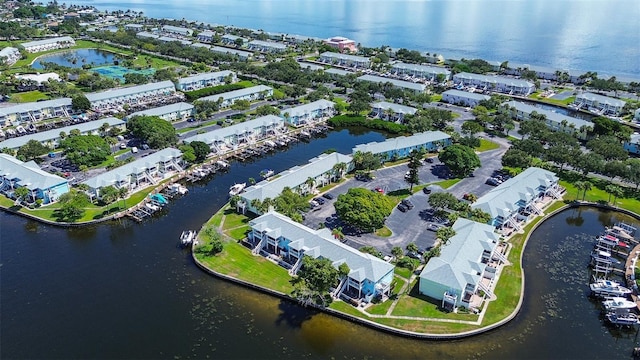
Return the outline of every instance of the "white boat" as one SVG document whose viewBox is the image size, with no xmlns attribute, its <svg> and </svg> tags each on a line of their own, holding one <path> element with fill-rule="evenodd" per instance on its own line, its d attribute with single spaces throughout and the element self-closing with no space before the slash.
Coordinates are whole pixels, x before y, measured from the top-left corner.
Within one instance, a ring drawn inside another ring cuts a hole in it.
<svg viewBox="0 0 640 360">
<path fill-rule="evenodd" d="M 0 130 L 0 137 L 3 138 L 5 137 L 5 135 L 4 131 Z"/>
<path fill-rule="evenodd" d="M 589 285 L 591 290 L 596 296 L 609 297 L 622 297 L 627 295 L 631 293 L 631 290 L 622 286 L 617 282 L 611 280 L 601 279 Z"/>
<path fill-rule="evenodd" d="M 180 242 L 182 246 L 185 246 L 191 244 L 195 239 L 197 233 L 193 230 L 187 230 L 183 231 L 180 237 Z"/>
<path fill-rule="evenodd" d="M 237 195 L 243 191 L 246 186 L 246 183 L 239 183 L 241 184 L 236 184 L 230 187 L 229 195 L 232 196 Z"/>
<path fill-rule="evenodd" d="M 26 134 L 27 132 L 21 125 L 17 125 L 19 126 L 16 126 L 16 129 L 17 133 L 23 135 L 21 134 Z"/>
<path fill-rule="evenodd" d="M 150 203 L 146 203 L 145 206 L 145 207 L 153 212 L 157 211 L 159 208 L 158 206 Z"/>
<path fill-rule="evenodd" d="M 640 324 L 640 320 L 639 320 L 637 315 L 633 313 L 620 313 L 612 312 L 606 314 L 606 319 L 611 323 L 617 325 L 621 325 L 632 326 Z"/>
<path fill-rule="evenodd" d="M 632 309 L 636 308 L 636 302 L 630 301 L 626 298 L 622 297 L 613 297 L 607 299 L 602 302 L 603 306 L 606 311 L 613 311 L 627 309 Z"/>
<path fill-rule="evenodd" d="M 276 173 L 273 170 L 269 169 L 265 169 L 260 172 L 261 177 L 263 177 L 265 179 L 270 177 L 274 175 Z"/>
<path fill-rule="evenodd" d="M 215 163 L 222 168 L 227 168 L 229 167 L 229 163 L 226 162 L 221 160 L 219 160 Z"/>
<path fill-rule="evenodd" d="M 178 194 L 183 195 L 187 193 L 188 191 L 188 189 L 184 186 L 178 183 L 174 183 L 170 185 L 169 185 L 168 189 L 171 194 Z"/>
<path fill-rule="evenodd" d="M 620 264 L 620 261 L 614 258 L 610 252 L 600 249 L 595 249 L 591 254 L 591 258 L 596 262 L 600 263 L 615 264 Z"/>
</svg>

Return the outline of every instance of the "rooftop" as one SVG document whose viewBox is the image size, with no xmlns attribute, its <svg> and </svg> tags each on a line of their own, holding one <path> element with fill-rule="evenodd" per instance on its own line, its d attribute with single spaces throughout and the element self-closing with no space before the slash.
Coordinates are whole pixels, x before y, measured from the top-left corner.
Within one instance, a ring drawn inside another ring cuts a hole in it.
<svg viewBox="0 0 640 360">
<path fill-rule="evenodd" d="M 128 87 L 118 88 L 100 92 L 88 93 L 86 95 L 90 102 L 95 102 L 117 98 L 158 90 L 171 89 L 171 91 L 175 91 L 174 83 L 171 80 L 164 81 Z"/>
<path fill-rule="evenodd" d="M 426 131 L 428 132 L 418 133 L 407 137 L 403 136 L 389 139 L 383 142 L 374 142 L 358 145 L 353 148 L 354 153 L 358 151 L 363 152 L 371 152 L 374 154 L 386 153 L 392 151 L 422 145 L 430 142 L 441 141 L 447 139 L 451 139 L 449 135 L 440 131 Z"/>
<path fill-rule="evenodd" d="M 249 46 L 254 45 L 262 47 L 265 47 L 279 49 L 283 50 L 287 48 L 287 46 L 283 44 L 275 42 L 257 40 L 253 40 L 249 42 Z"/>
<path fill-rule="evenodd" d="M 381 102 L 377 102 L 372 104 L 372 108 L 379 108 L 385 110 L 390 109 L 394 111 L 396 113 L 409 114 L 414 115 L 417 111 L 417 109 L 409 106 L 398 104 L 382 101 Z"/>
<path fill-rule="evenodd" d="M 446 68 L 442 67 L 428 66 L 425 65 L 413 64 L 398 62 L 393 65 L 392 68 L 399 69 L 408 70 L 427 73 L 431 73 L 449 75 L 451 71 Z"/>
<path fill-rule="evenodd" d="M 216 129 L 202 134 L 199 134 L 183 139 L 187 143 L 195 141 L 199 141 L 211 144 L 215 141 L 221 141 L 227 137 L 238 134 L 252 131 L 257 128 L 276 124 L 280 125 L 284 125 L 284 120 L 278 116 L 272 115 L 267 115 L 255 119 L 225 127 Z"/>
<path fill-rule="evenodd" d="M 507 106 L 515 108 L 518 111 L 528 114 L 530 114 L 534 111 L 540 114 L 545 115 L 547 119 L 553 122 L 560 124 L 563 120 L 567 122 L 567 124 L 573 124 L 578 131 L 582 126 L 586 126 L 591 128 L 595 127 L 593 123 L 589 121 L 577 118 L 572 117 L 552 111 L 548 110 L 524 103 L 515 101 L 510 101 L 502 105 Z"/>
<path fill-rule="evenodd" d="M 370 60 L 366 57 L 353 55 L 345 54 L 330 52 L 325 52 L 320 55 L 321 57 L 325 57 L 343 60 L 358 62 L 367 62 L 367 64 Z"/>
<path fill-rule="evenodd" d="M 187 84 L 200 81 L 205 81 L 213 79 L 224 78 L 230 75 L 234 76 L 235 74 L 234 72 L 226 70 L 222 71 L 197 74 L 187 77 L 181 78 L 177 80 L 178 84 Z"/>
<path fill-rule="evenodd" d="M 487 75 L 468 73 L 459 73 L 454 75 L 454 81 L 456 78 L 461 79 L 470 79 L 490 83 L 500 84 L 519 87 L 533 87 L 534 84 L 525 80 L 493 75 Z"/>
<path fill-rule="evenodd" d="M 605 96 L 598 94 L 588 92 L 584 92 L 584 93 L 577 95 L 576 100 L 577 101 L 582 98 L 591 101 L 596 101 L 603 104 L 609 104 L 615 106 L 623 107 L 626 103 L 625 101 L 618 99 Z"/>
<path fill-rule="evenodd" d="M 19 184 L 30 190 L 40 189 L 44 190 L 63 183 L 67 182 L 67 180 L 59 176 L 45 172 L 33 161 L 25 163 L 7 154 L 0 153 L 0 176 L 9 179 L 19 179 Z"/>
<path fill-rule="evenodd" d="M 356 74 L 353 72 L 336 68 L 330 68 L 323 71 L 328 74 L 333 74 L 341 76 L 345 76 L 351 74 Z"/>
<path fill-rule="evenodd" d="M 284 109 L 280 112 L 283 117 L 286 112 L 291 116 L 300 116 L 305 115 L 312 112 L 320 109 L 324 109 L 333 108 L 335 105 L 335 103 L 324 99 L 320 99 L 320 100 L 290 108 Z"/>
<path fill-rule="evenodd" d="M 25 48 L 33 47 L 38 46 L 54 43 L 61 42 L 74 42 L 74 39 L 68 36 L 63 36 L 61 37 L 57 37 L 49 38 L 41 40 L 34 41 L 22 43 L 21 45 Z"/>
<path fill-rule="evenodd" d="M 183 111 L 187 111 L 192 109 L 195 107 L 192 105 L 184 102 L 176 103 L 154 108 L 152 108 L 130 114 L 126 119 L 129 119 L 135 116 L 161 116 L 175 112 Z"/>
<path fill-rule="evenodd" d="M 390 83 L 395 86 L 421 92 L 424 92 L 426 88 L 426 84 L 415 83 L 407 81 L 400 80 L 378 76 L 366 74 L 359 77 L 358 76 L 358 80 L 371 82 L 378 83 Z"/>
<path fill-rule="evenodd" d="M 223 93 L 204 97 L 199 99 L 199 101 L 216 101 L 220 98 L 224 99 L 222 100 L 233 99 L 249 95 L 273 90 L 271 87 L 264 85 L 258 85 L 251 87 L 245 88 Z"/>
<path fill-rule="evenodd" d="M 61 98 L 57 99 L 35 102 L 23 103 L 10 106 L 6 107 L 0 107 L 0 117 L 12 114 L 41 110 L 46 108 L 65 107 L 71 105 L 71 98 Z"/>
<path fill-rule="evenodd" d="M 442 95 L 448 94 L 459 97 L 477 100 L 486 100 L 490 99 L 490 96 L 481 94 L 452 89 L 450 90 L 444 91 Z"/>
</svg>

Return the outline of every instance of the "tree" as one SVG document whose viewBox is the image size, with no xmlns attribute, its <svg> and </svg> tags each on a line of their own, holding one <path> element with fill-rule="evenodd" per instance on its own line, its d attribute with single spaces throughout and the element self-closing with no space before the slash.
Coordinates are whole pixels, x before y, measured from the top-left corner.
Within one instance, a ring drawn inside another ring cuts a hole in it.
<svg viewBox="0 0 640 360">
<path fill-rule="evenodd" d="M 294 216 L 301 220 L 299 212 L 305 210 L 309 208 L 309 204 L 305 198 L 296 192 L 294 192 L 290 187 L 285 187 L 279 196 L 274 199 L 272 204 L 268 204 L 268 199 L 263 199 L 263 205 L 267 210 L 269 206 L 273 205 L 277 211 L 295 220 Z"/>
<path fill-rule="evenodd" d="M 455 236 L 456 232 L 450 227 L 441 227 L 443 228 L 439 228 L 436 232 L 436 237 L 441 240 L 443 244 L 447 244 L 449 241 L 451 237 Z"/>
<path fill-rule="evenodd" d="M 586 192 L 589 190 L 591 190 L 592 186 L 591 182 L 587 181 L 576 181 L 574 184 L 574 185 L 578 190 L 578 197 L 581 190 L 582 192 L 583 190 L 583 195 L 582 200 L 584 201 L 586 197 Z"/>
<path fill-rule="evenodd" d="M 195 152 L 192 146 L 188 145 L 182 145 L 178 148 L 182 153 L 182 158 L 185 162 L 189 163 L 193 163 L 196 161 L 196 157 Z"/>
<path fill-rule="evenodd" d="M 292 285 L 299 285 L 298 289 L 294 289 L 292 295 L 299 300 L 307 299 L 311 299 L 313 303 L 324 306 L 328 305 L 331 301 L 329 294 L 330 289 L 337 284 L 341 273 L 332 265 L 332 261 L 326 258 L 319 258 L 315 259 L 308 256 L 304 256 L 302 268 L 298 272 L 297 277 L 291 280 Z"/>
<path fill-rule="evenodd" d="M 210 147 L 205 142 L 199 141 L 194 141 L 189 143 L 189 145 L 193 148 L 195 157 L 197 162 L 201 162 L 205 160 L 211 151 Z"/>
<path fill-rule="evenodd" d="M 21 202 L 30 192 L 28 188 L 23 186 L 19 187 L 14 190 L 14 195 L 16 198 L 16 202 Z"/>
<path fill-rule="evenodd" d="M 452 208 L 458 201 L 455 196 L 449 193 L 443 192 L 438 192 L 430 195 L 428 201 L 429 205 L 436 210 L 439 210 L 447 208 Z"/>
<path fill-rule="evenodd" d="M 396 203 L 390 198 L 377 192 L 362 188 L 350 188 L 346 194 L 339 195 L 334 205 L 338 215 L 342 220 L 358 229 L 365 231 L 371 231 L 383 227 L 385 219 L 389 216 Z"/>
<path fill-rule="evenodd" d="M 505 153 L 502 158 L 502 165 L 505 166 L 519 168 L 527 168 L 531 165 L 532 160 L 531 156 L 527 153 L 521 150 L 511 147 Z"/>
<path fill-rule="evenodd" d="M 16 157 L 23 161 L 29 161 L 37 158 L 49 152 L 51 150 L 40 142 L 36 140 L 29 140 L 26 144 L 22 146 L 17 150 Z"/>
<path fill-rule="evenodd" d="M 151 148 L 158 149 L 169 147 L 177 142 L 176 130 L 170 123 L 156 116 L 136 116 L 128 120 L 127 125 L 128 131 L 135 137 L 148 144 Z"/>
<path fill-rule="evenodd" d="M 620 140 L 612 135 L 603 135 L 593 139 L 587 142 L 586 147 L 597 154 L 603 155 L 604 159 L 608 161 L 615 160 L 624 160 L 628 158 L 628 152 L 624 148 Z"/>
<path fill-rule="evenodd" d="M 403 257 L 404 255 L 404 253 L 401 247 L 397 246 L 396 246 L 392 248 L 391 253 L 396 259 L 399 259 Z"/>
<path fill-rule="evenodd" d="M 306 187 L 306 192 L 308 193 L 312 193 L 314 190 L 316 185 L 316 181 L 313 177 L 309 177 L 305 180 L 304 184 Z"/>
<path fill-rule="evenodd" d="M 280 115 L 280 110 L 276 107 L 269 105 L 264 105 L 257 107 L 255 110 L 257 116 L 276 115 Z"/>
<path fill-rule="evenodd" d="M 456 177 L 465 177 L 471 174 L 473 170 L 481 166 L 480 159 L 473 149 L 463 145 L 456 144 L 446 147 L 438 156 L 439 160 L 449 168 Z"/>
<path fill-rule="evenodd" d="M 422 159 L 425 154 L 424 150 L 420 149 L 421 150 L 412 150 L 410 154 L 408 166 L 409 168 L 409 174 L 405 179 L 410 185 L 410 191 L 412 191 L 413 185 L 418 185 L 420 181 L 419 174 L 419 169 L 423 164 Z"/>
<path fill-rule="evenodd" d="M 344 239 L 343 227 L 337 227 L 333 229 L 332 230 L 332 235 L 333 235 L 335 239 L 341 240 Z"/>
<path fill-rule="evenodd" d="M 95 135 L 85 135 L 83 136 L 71 136 L 62 141 L 60 146 L 64 149 L 67 159 L 77 166 L 85 165 L 89 167 L 95 166 L 101 163 L 107 159 L 111 152 L 109 146 L 105 140 L 99 136 Z"/>
<path fill-rule="evenodd" d="M 368 171 L 375 170 L 381 167 L 382 165 L 380 157 L 376 156 L 371 152 L 364 152 L 356 151 L 353 156 L 353 160 L 356 170 L 363 170 Z"/>
<path fill-rule="evenodd" d="M 626 169 L 624 179 L 632 183 L 636 184 L 636 191 L 640 185 L 640 158 L 630 158 L 625 161 Z"/>
<path fill-rule="evenodd" d="M 334 172 L 337 173 L 337 177 L 338 179 L 342 179 L 345 175 L 345 171 L 347 170 L 347 164 L 343 162 L 338 162 L 340 163 L 336 163 L 333 167 Z"/>
<path fill-rule="evenodd" d="M 79 112 L 85 112 L 91 109 L 91 103 L 88 99 L 84 94 L 80 94 L 75 96 L 74 96 L 71 103 L 72 107 L 73 110 Z"/>
<path fill-rule="evenodd" d="M 523 140 L 528 137 L 536 139 L 543 138 L 545 133 L 549 131 L 545 123 L 546 116 L 542 114 L 537 114 L 535 111 L 530 114 L 530 120 L 520 121 L 520 127 L 518 133 L 523 136 Z M 535 115 L 538 115 L 544 118 L 544 119 L 539 120 L 535 118 Z"/>
<path fill-rule="evenodd" d="M 475 121 L 466 121 L 462 124 L 461 129 L 463 134 L 467 134 L 472 137 L 477 133 L 482 132 L 484 129 L 481 124 Z"/>
<path fill-rule="evenodd" d="M 580 170 L 585 177 L 589 172 L 600 172 L 604 167 L 605 159 L 600 154 L 596 153 L 583 153 L 578 156 L 574 158 L 574 167 Z"/>
<path fill-rule="evenodd" d="M 408 252 L 412 252 L 416 253 L 418 251 L 418 247 L 417 246 L 414 242 L 410 242 L 410 243 L 406 245 L 406 249 Z"/>
<path fill-rule="evenodd" d="M 106 204 L 110 204 L 117 200 L 119 196 L 119 191 L 113 185 L 109 185 L 100 189 L 101 197 L 102 201 Z"/>
<path fill-rule="evenodd" d="M 54 211 L 54 215 L 59 221 L 68 222 L 74 222 L 83 217 L 86 211 L 84 208 L 90 204 L 89 198 L 85 193 L 73 190 L 62 195 L 58 198 L 58 202 L 62 205 Z"/>
</svg>

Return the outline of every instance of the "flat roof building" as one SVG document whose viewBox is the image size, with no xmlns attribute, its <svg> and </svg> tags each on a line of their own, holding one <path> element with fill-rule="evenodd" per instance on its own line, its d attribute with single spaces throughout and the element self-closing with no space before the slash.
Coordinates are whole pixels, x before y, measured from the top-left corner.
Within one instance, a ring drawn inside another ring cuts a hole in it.
<svg viewBox="0 0 640 360">
<path fill-rule="evenodd" d="M 447 80 L 450 78 L 451 72 L 447 69 L 443 67 L 427 66 L 426 65 L 412 64 L 399 62 L 394 64 L 391 69 L 391 73 L 400 76 L 409 76 L 423 79 L 432 80 L 437 80 L 438 76 L 443 77 L 443 80 Z"/>
<path fill-rule="evenodd" d="M 588 110 L 598 115 L 604 115 L 619 116 L 626 103 L 625 101 L 589 92 L 585 92 L 576 96 L 573 105 L 576 109 L 583 109 Z"/>
<path fill-rule="evenodd" d="M 59 176 L 42 171 L 35 161 L 23 162 L 8 154 L 0 153 L 0 192 L 13 199 L 16 198 L 14 190 L 20 187 L 26 187 L 29 191 L 26 201 L 35 203 L 37 199 L 41 199 L 43 204 L 55 203 L 59 197 L 69 191 L 69 185 L 67 180 Z"/>
<path fill-rule="evenodd" d="M 68 36 L 64 36 L 60 37 L 56 37 L 39 40 L 35 41 L 27 42 L 20 44 L 27 52 L 33 53 L 56 49 L 66 48 L 74 46 L 75 42 L 73 38 Z"/>
<path fill-rule="evenodd" d="M 269 41 L 253 40 L 248 43 L 248 49 L 250 50 L 262 52 L 267 53 L 281 53 L 287 51 L 287 46 L 284 44 Z"/>
<path fill-rule="evenodd" d="M 370 67 L 370 59 L 366 57 L 344 54 L 337 53 L 331 52 L 325 52 L 320 55 L 319 61 L 325 63 L 344 67 L 355 68 L 365 68 L 365 69 Z"/>
<path fill-rule="evenodd" d="M 253 53 L 246 51 L 217 46 L 212 46 L 209 50 L 215 53 L 234 55 L 243 60 L 247 60 L 253 56 Z"/>
<path fill-rule="evenodd" d="M 511 101 L 501 105 L 514 117 L 519 120 L 530 120 L 531 113 L 535 112 L 545 116 L 546 118 L 545 124 L 553 131 L 559 131 L 572 134 L 576 134 L 580 139 L 586 139 L 589 131 L 593 130 L 594 124 L 589 121 L 572 117 L 548 110 L 524 103 L 515 101 Z"/>
<path fill-rule="evenodd" d="M 183 121 L 194 116 L 195 112 L 195 107 L 192 105 L 184 102 L 176 103 L 158 107 L 148 109 L 130 114 L 125 118 L 128 120 L 136 116 L 155 116 L 159 117 L 164 120 L 171 122 L 178 121 Z"/>
<path fill-rule="evenodd" d="M 335 115 L 335 103 L 324 99 L 321 99 L 310 103 L 282 110 L 281 115 L 286 121 L 288 123 L 295 126 L 302 126 L 323 120 L 328 117 Z"/>
<path fill-rule="evenodd" d="M 535 86 L 533 83 L 523 80 L 499 76 L 493 75 L 492 76 L 469 73 L 460 73 L 453 75 L 453 82 L 459 86 L 474 87 L 482 91 L 497 92 L 514 95 L 519 95 L 526 96 L 535 91 Z"/>
<path fill-rule="evenodd" d="M 164 25 L 161 30 L 165 33 L 173 34 L 183 36 L 190 36 L 193 34 L 193 30 L 189 29 L 190 28 L 179 27 L 168 25 Z"/>
<path fill-rule="evenodd" d="M 5 66 L 10 66 L 16 63 L 21 57 L 19 50 L 19 49 L 12 47 L 6 47 L 1 50 L 0 51 L 0 59 Z"/>
<path fill-rule="evenodd" d="M 323 40 L 324 44 L 336 49 L 338 49 L 341 53 L 346 52 L 357 52 L 358 50 L 357 46 L 355 41 L 344 37 L 336 36 Z"/>
<path fill-rule="evenodd" d="M 222 99 L 220 105 L 222 108 L 231 106 L 235 101 L 242 100 L 254 101 L 257 100 L 262 100 L 273 95 L 273 88 L 263 85 L 258 85 L 256 86 L 250 87 L 205 97 L 199 99 L 199 101 L 218 101 L 218 99 Z"/>
<path fill-rule="evenodd" d="M 473 107 L 477 106 L 480 101 L 485 100 L 489 100 L 491 96 L 452 89 L 446 91 L 442 93 L 442 101 L 451 104 L 463 106 Z"/>
<path fill-rule="evenodd" d="M 168 80 L 159 82 L 120 88 L 99 92 L 85 94 L 91 103 L 93 110 L 99 110 L 108 109 L 126 104 L 138 104 L 153 101 L 163 97 L 175 94 L 175 87 L 172 81 Z"/>
<path fill-rule="evenodd" d="M 403 89 L 412 91 L 416 93 L 423 93 L 426 89 L 426 85 L 424 84 L 400 80 L 378 76 L 366 74 L 359 77 L 358 76 L 358 80 L 370 82 L 379 84 L 391 83 L 395 87 Z"/>
<path fill-rule="evenodd" d="M 191 91 L 214 86 L 221 85 L 227 83 L 233 83 L 237 82 L 237 78 L 235 72 L 225 70 L 216 72 L 202 73 L 178 79 L 177 82 L 177 90 L 184 91 Z"/>
<path fill-rule="evenodd" d="M 449 135 L 440 131 L 429 131 L 425 132 L 419 133 L 407 137 L 403 136 L 389 139 L 383 142 L 373 142 L 365 144 L 360 144 L 355 146 L 352 153 L 361 152 L 370 152 L 376 155 L 381 155 L 386 160 L 390 160 L 394 158 L 403 158 L 408 157 L 413 150 L 423 149 L 430 152 L 436 151 L 451 145 L 452 141 Z"/>
<path fill-rule="evenodd" d="M 61 98 L 57 99 L 36 102 L 23 103 L 5 107 L 0 107 L 0 126 L 4 126 L 19 125 L 28 122 L 36 122 L 52 118 L 70 116 L 73 112 L 71 102 L 71 98 Z"/>
</svg>

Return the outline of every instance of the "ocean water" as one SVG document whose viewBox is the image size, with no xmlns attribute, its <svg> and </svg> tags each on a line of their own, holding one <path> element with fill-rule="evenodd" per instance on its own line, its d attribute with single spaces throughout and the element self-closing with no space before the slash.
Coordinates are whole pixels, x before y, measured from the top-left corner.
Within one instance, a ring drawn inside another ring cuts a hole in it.
<svg viewBox="0 0 640 360">
<path fill-rule="evenodd" d="M 596 71 L 601 77 L 640 78 L 640 0 L 361 0 L 184 0 L 180 1 L 146 0 L 73 0 L 74 4 L 95 6 L 100 9 L 141 11 L 149 17 L 195 20 L 215 24 L 230 25 L 273 32 L 306 35 L 324 38 L 337 35 L 349 37 L 366 46 L 374 47 L 385 45 L 438 53 L 448 58 L 464 57 L 536 65 L 578 71 Z"/>
</svg>

